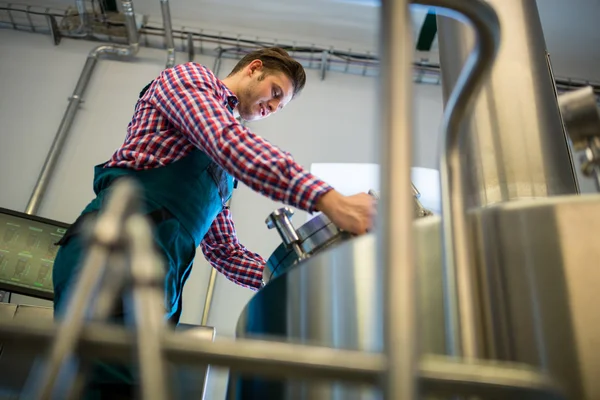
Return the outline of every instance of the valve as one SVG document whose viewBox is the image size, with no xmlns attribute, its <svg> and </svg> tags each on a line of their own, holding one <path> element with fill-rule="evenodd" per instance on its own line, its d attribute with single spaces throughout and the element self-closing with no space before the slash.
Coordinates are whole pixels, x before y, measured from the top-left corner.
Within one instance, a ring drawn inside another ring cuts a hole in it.
<svg viewBox="0 0 600 400">
<path fill-rule="evenodd" d="M 592 88 L 589 86 L 558 96 L 558 102 L 565 127 L 576 150 L 583 150 L 582 165 L 582 170 L 585 176 L 591 177 L 595 178 L 597 188 L 600 192 L 600 111 L 597 105 L 597 100 Z"/>
<path fill-rule="evenodd" d="M 304 259 L 306 255 L 300 246 L 300 239 L 290 219 L 294 212 L 293 210 L 287 207 L 283 207 L 272 212 L 265 221 L 266 224 L 269 229 L 276 228 L 286 247 L 292 248 L 300 259 Z"/>
</svg>

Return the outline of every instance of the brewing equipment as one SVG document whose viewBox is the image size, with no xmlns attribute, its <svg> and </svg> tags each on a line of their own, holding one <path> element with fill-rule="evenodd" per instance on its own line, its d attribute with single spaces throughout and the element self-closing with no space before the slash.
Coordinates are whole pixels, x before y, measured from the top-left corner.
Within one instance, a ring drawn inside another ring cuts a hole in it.
<svg viewBox="0 0 600 400">
<path fill-rule="evenodd" d="M 600 283 L 600 272 L 597 268 L 600 244 L 593 232 L 600 224 L 600 195 L 579 196 L 568 140 L 569 135 L 576 149 L 584 149 L 584 173 L 598 179 L 600 116 L 594 95 L 588 88 L 556 98 L 542 31 L 535 3 L 521 0 L 490 0 L 503 30 L 500 52 L 480 95 L 472 100 L 473 110 L 461 124 L 447 112 L 445 121 L 446 137 L 442 155 L 443 220 L 435 216 L 413 220 L 414 248 L 418 279 L 418 315 L 415 330 L 420 333 L 418 350 L 422 357 L 433 354 L 462 356 L 467 364 L 483 359 L 513 362 L 536 367 L 561 388 L 565 397 L 575 399 L 599 399 L 600 358 L 597 354 L 600 321 L 591 304 L 600 304 L 600 298 L 594 290 Z M 377 352 L 383 351 L 385 317 L 382 308 L 376 264 L 380 249 L 375 234 L 357 238 L 343 234 L 327 221 L 316 219 L 297 228 L 297 243 L 311 249 L 298 256 L 285 240 L 271 255 L 265 275 L 266 286 L 250 300 L 239 318 L 236 334 L 241 338 L 261 338 L 273 341 L 309 343 L 329 347 Z M 267 380 L 259 377 L 234 375 L 229 388 L 230 398 L 327 399 L 377 399 L 385 395 L 374 386 L 357 386 L 342 382 L 312 382 L 295 379 Z M 464 70 L 474 66 L 472 47 L 482 43 L 477 21 L 474 29 L 439 15 L 441 64 L 447 109 L 456 109 L 461 97 L 451 90 L 468 86 Z M 522 81 L 518 86 L 506 85 L 508 78 Z M 554 398 L 549 393 L 536 399 Z"/>
<path fill-rule="evenodd" d="M 277 247 L 268 260 L 263 276 L 263 282 L 266 283 L 285 272 L 300 261 L 323 250 L 327 249 L 353 237 L 353 235 L 338 228 L 323 214 L 318 214 L 296 230 L 290 218 L 294 213 L 290 207 L 284 207 L 273 212 L 268 216 L 265 222 L 269 229 L 276 228 L 282 240 L 282 244 Z M 414 208 L 414 217 L 419 218 L 434 215 L 431 211 L 425 208 L 419 200 L 420 193 L 413 183 L 411 185 Z M 369 194 L 379 200 L 379 193 L 373 190 L 369 190 Z"/>
<path fill-rule="evenodd" d="M 560 112 L 574 144 L 587 150 L 588 170 L 597 175 L 598 110 L 594 113 L 586 93 L 555 99 L 535 3 L 525 0 L 431 0 L 415 1 L 456 11 L 474 26 L 474 36 L 452 23 L 440 20 L 442 64 L 447 97 L 440 168 L 443 216 L 431 215 L 419 205 L 415 187 L 410 188 L 410 62 L 408 4 L 400 0 L 382 2 L 382 191 L 379 197 L 380 218 L 375 232 L 356 237 L 340 230 L 321 214 L 296 230 L 289 209 L 279 209 L 267 217 L 267 226 L 279 231 L 283 241 L 270 258 L 264 286 L 245 307 L 237 325 L 237 340 L 208 341 L 176 333 L 161 324 L 161 286 L 148 223 L 136 211 L 136 188 L 126 181 L 115 187 L 106 209 L 89 229 L 90 239 L 83 269 L 66 317 L 57 323 L 8 321 L 0 325 L 0 340 L 35 342 L 45 353 L 31 373 L 26 396 L 46 398 L 58 390 L 66 398 L 76 398 L 90 359 L 131 361 L 133 351 L 140 371 L 143 398 L 162 400 L 169 396 L 168 363 L 229 366 L 231 372 L 229 396 L 250 399 L 362 399 L 409 400 L 431 396 L 494 399 L 600 399 L 598 343 L 600 320 L 594 306 L 600 303 L 596 288 L 600 285 L 598 229 L 600 225 L 600 195 L 579 196 Z M 133 313 L 130 329 L 107 324 L 106 317 L 120 290 L 130 294 Z M 503 81 L 517 69 L 524 81 L 507 96 Z M 80 369 L 69 368 L 75 360 Z"/>
</svg>

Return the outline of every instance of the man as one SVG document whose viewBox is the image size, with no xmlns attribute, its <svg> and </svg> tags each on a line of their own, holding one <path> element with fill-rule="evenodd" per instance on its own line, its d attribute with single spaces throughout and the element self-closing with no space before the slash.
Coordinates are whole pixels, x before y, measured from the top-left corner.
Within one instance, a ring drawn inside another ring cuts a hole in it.
<svg viewBox="0 0 600 400">
<path fill-rule="evenodd" d="M 100 210 L 112 183 L 121 176 L 135 177 L 143 189 L 145 211 L 154 223 L 156 242 L 166 261 L 165 292 L 166 317 L 173 323 L 178 323 L 182 308 L 182 292 L 198 246 L 212 266 L 239 285 L 255 290 L 260 289 L 265 261 L 262 257 L 246 249 L 237 240 L 231 214 L 225 205 L 231 194 L 235 178 L 271 199 L 309 211 L 321 211 L 342 229 L 358 234 L 364 233 L 371 227 L 375 211 L 373 198 L 365 193 L 345 197 L 298 165 L 288 153 L 283 152 L 241 125 L 237 120 L 238 116 L 247 121 L 262 119 L 284 108 L 304 88 L 306 77 L 302 66 L 281 49 L 271 48 L 252 52 L 241 59 L 229 76 L 221 81 L 208 69 L 198 64 L 188 63 L 164 71 L 141 92 L 125 141 L 107 163 L 95 167 L 94 190 L 97 196 L 86 208 L 62 241 L 54 266 L 55 308 L 59 314 L 78 268 L 82 245 L 78 229 L 82 221 Z"/>
</svg>

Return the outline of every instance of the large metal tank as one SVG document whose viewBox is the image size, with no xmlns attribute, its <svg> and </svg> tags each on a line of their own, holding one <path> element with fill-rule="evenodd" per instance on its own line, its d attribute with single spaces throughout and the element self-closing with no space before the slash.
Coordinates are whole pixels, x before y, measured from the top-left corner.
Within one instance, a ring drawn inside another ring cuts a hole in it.
<svg viewBox="0 0 600 400">
<path fill-rule="evenodd" d="M 469 208 L 526 198 L 535 198 L 578 193 L 578 188 L 567 137 L 563 128 L 541 22 L 535 0 L 487 0 L 497 13 L 502 30 L 500 47 L 490 75 L 475 103 L 473 110 L 463 125 L 461 152 L 464 158 L 462 171 L 465 190 L 465 204 Z M 455 19 L 439 15 L 438 19 L 440 58 L 444 99 L 447 100 L 473 47 L 475 36 L 471 27 Z"/>
<path fill-rule="evenodd" d="M 327 219 L 322 217 L 310 221 L 298 229 L 299 232 L 314 232 L 305 238 L 320 250 L 299 263 L 294 253 L 280 246 L 269 259 L 269 269 L 277 268 L 276 276 L 254 296 L 244 309 L 237 324 L 236 336 L 313 344 L 336 348 L 381 352 L 383 343 L 382 301 L 375 268 L 376 238 L 373 233 L 356 238 L 346 234 L 331 235 L 336 228 L 331 226 Z M 437 215 L 414 220 L 420 276 L 420 313 L 429 317 L 420 319 L 421 342 L 422 352 L 444 354 L 444 322 L 442 292 L 440 219 Z M 369 387 L 356 387 L 348 384 L 310 383 L 237 376 L 232 374 L 229 383 L 229 399 L 306 399 L 363 400 L 380 399 L 380 393 Z M 323 229 L 330 233 L 324 236 Z"/>
<path fill-rule="evenodd" d="M 485 293 L 484 315 L 486 352 L 484 358 L 516 362 L 538 367 L 565 390 L 569 399 L 600 399 L 600 356 L 597 349 L 600 344 L 600 315 L 595 310 L 600 302 L 600 267 L 600 240 L 596 238 L 600 223 L 600 196 L 585 196 L 562 196 L 549 199 L 514 201 L 475 211 L 469 215 L 478 269 L 480 286 Z M 372 234 L 341 241 L 292 266 L 271 281 L 253 297 L 241 314 L 236 331 L 237 337 L 251 337 L 269 340 L 308 343 L 330 347 L 378 352 L 382 350 L 382 313 L 375 268 L 376 237 Z M 419 270 L 419 340 L 421 354 L 442 354 L 446 353 L 440 232 L 440 217 L 432 216 L 414 221 L 415 255 Z M 229 385 L 228 399 L 310 399 L 361 400 L 381 399 L 380 393 L 370 388 L 338 383 L 312 383 L 277 380 L 231 375 Z"/>
</svg>

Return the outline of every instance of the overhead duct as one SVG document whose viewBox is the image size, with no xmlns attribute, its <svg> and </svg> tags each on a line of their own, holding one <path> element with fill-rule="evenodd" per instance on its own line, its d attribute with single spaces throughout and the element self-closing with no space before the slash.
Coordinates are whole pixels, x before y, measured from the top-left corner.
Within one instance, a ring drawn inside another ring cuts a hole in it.
<svg viewBox="0 0 600 400">
<path fill-rule="evenodd" d="M 128 37 L 128 45 L 101 45 L 93 49 L 89 54 L 74 91 L 69 99 L 69 103 L 61 122 L 43 166 L 25 211 L 28 214 L 36 214 L 38 210 L 57 163 L 59 157 L 69 133 L 72 124 L 78 111 L 79 105 L 82 101 L 84 94 L 98 61 L 102 56 L 109 55 L 115 56 L 121 58 L 131 57 L 137 54 L 139 47 L 139 41 L 133 6 L 130 0 L 121 0 Z"/>
</svg>

